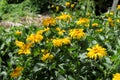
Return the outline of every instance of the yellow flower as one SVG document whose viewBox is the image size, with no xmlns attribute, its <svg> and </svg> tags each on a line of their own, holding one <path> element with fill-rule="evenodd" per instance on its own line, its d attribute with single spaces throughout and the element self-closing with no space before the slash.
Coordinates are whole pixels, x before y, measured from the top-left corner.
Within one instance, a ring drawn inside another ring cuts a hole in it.
<svg viewBox="0 0 120 80">
<path fill-rule="evenodd" d="M 16 40 L 15 42 L 16 46 L 19 46 L 17 47 L 21 48 L 26 44 L 24 42 Z"/>
<path fill-rule="evenodd" d="M 87 18 L 80 18 L 77 22 L 76 24 L 79 25 L 84 25 L 89 23 L 89 19 Z"/>
<path fill-rule="evenodd" d="M 60 35 L 62 35 L 65 31 L 66 30 L 62 30 L 57 33 Z"/>
<path fill-rule="evenodd" d="M 68 14 L 61 13 L 63 14 L 57 17 L 56 18 L 56 19 L 63 20 L 68 20 L 72 17 Z"/>
<path fill-rule="evenodd" d="M 88 57 L 93 59 L 96 60 L 97 58 L 101 58 L 105 56 L 106 56 L 107 52 L 106 54 L 106 49 L 102 47 L 97 44 L 91 48 L 87 48 L 87 49 L 89 52 L 87 54 Z"/>
<path fill-rule="evenodd" d="M 113 27 L 114 26 L 114 22 L 112 18 L 110 17 L 109 16 L 108 21 L 111 27 L 112 26 Z"/>
<path fill-rule="evenodd" d="M 38 33 L 36 34 L 38 34 L 42 35 L 44 32 L 44 30 L 40 30 L 36 32 Z"/>
<path fill-rule="evenodd" d="M 47 18 L 43 20 L 42 25 L 47 27 L 50 26 L 55 26 L 56 24 L 56 23 L 55 19 L 54 19 L 50 17 L 51 18 Z"/>
<path fill-rule="evenodd" d="M 70 2 L 66 2 L 65 5 L 67 7 L 71 6 L 70 5 Z"/>
<path fill-rule="evenodd" d="M 115 73 L 117 74 L 113 74 L 113 76 L 112 80 L 120 80 L 120 73 Z"/>
<path fill-rule="evenodd" d="M 93 23 L 92 25 L 93 27 L 97 27 L 98 25 L 98 23 Z"/>
<path fill-rule="evenodd" d="M 46 32 L 50 30 L 50 28 L 48 27 L 44 29 L 44 32 Z"/>
<path fill-rule="evenodd" d="M 120 5 L 119 6 L 118 4 L 117 9 L 120 10 Z"/>
<path fill-rule="evenodd" d="M 69 33 L 70 37 L 72 37 L 74 39 L 79 39 L 85 36 L 85 32 L 84 34 L 83 29 L 71 29 Z"/>
<path fill-rule="evenodd" d="M 69 38 L 65 38 L 61 39 L 63 44 L 70 44 L 71 42 Z"/>
<path fill-rule="evenodd" d="M 113 22 L 112 18 L 110 17 L 109 16 L 108 21 L 109 23 Z"/>
<path fill-rule="evenodd" d="M 48 59 L 52 59 L 54 56 L 52 54 L 48 53 L 47 54 L 43 54 L 43 56 L 41 58 L 42 61 L 46 61 Z"/>
<path fill-rule="evenodd" d="M 60 39 L 53 39 L 52 42 L 54 46 L 58 47 L 62 46 L 62 40 Z"/>
<path fill-rule="evenodd" d="M 17 46 L 21 49 L 18 50 L 18 54 L 30 54 L 31 53 L 30 48 L 32 45 L 32 43 L 24 44 L 26 43 L 19 41 L 14 42 L 16 43 L 16 47 Z"/>
<path fill-rule="evenodd" d="M 59 6 L 56 6 L 56 11 L 59 11 Z"/>
<path fill-rule="evenodd" d="M 22 34 L 22 32 L 20 31 L 16 31 L 17 36 L 18 35 Z"/>
<path fill-rule="evenodd" d="M 63 38 L 61 39 L 53 39 L 53 41 L 52 41 L 54 46 L 57 47 L 59 47 L 63 45 L 63 44 L 68 45 L 66 44 L 70 44 L 70 42 L 71 42 L 69 38 Z"/>
<path fill-rule="evenodd" d="M 27 37 L 27 41 L 31 41 L 33 43 L 42 41 L 43 37 L 42 35 L 38 34 L 31 34 L 31 35 Z"/>
<path fill-rule="evenodd" d="M 75 4 L 71 4 L 71 8 L 74 8 Z"/>
<path fill-rule="evenodd" d="M 19 67 L 21 66 L 17 67 L 13 70 L 14 71 L 10 73 L 11 78 L 12 77 L 16 77 L 20 76 L 23 70 L 23 67 Z"/>
<path fill-rule="evenodd" d="M 56 30 L 59 31 L 62 29 L 58 27 L 57 26 Z"/>
<path fill-rule="evenodd" d="M 25 49 L 21 48 L 18 50 L 18 54 L 31 54 L 30 48 L 25 48 L 27 47 L 23 48 Z"/>
</svg>

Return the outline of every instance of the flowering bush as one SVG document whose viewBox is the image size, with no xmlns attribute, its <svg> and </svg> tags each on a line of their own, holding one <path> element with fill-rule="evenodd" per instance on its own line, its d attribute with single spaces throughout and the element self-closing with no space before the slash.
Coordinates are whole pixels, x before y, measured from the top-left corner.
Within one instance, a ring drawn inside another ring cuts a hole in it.
<svg viewBox="0 0 120 80">
<path fill-rule="evenodd" d="M 67 11 L 66 10 L 63 12 L 52 17 L 44 19 L 41 26 L 40 27 L 34 26 L 33 25 L 28 27 L 20 26 L 22 27 L 12 27 L 7 29 L 3 28 L 0 29 L 0 63 L 0 79 L 5 80 L 40 80 L 38 79 L 45 80 L 111 80 L 111 79 L 115 80 L 119 80 L 120 68 L 120 47 L 119 49 L 120 43 L 120 29 L 119 31 L 120 22 L 119 15 L 120 17 L 119 10 L 119 5 L 118 8 L 115 12 L 109 12 L 100 16 L 95 16 L 94 13 L 95 12 L 91 13 L 84 15 L 84 9 L 86 9 L 87 8 L 83 8 L 82 13 Z M 65 2 L 66 7 L 68 7 L 72 4 L 67 2 L 66 4 Z"/>
</svg>

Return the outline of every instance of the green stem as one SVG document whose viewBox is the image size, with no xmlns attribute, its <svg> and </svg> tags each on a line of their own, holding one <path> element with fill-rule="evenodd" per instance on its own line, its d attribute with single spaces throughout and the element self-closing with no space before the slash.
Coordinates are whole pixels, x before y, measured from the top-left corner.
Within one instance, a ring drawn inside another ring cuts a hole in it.
<svg viewBox="0 0 120 80">
<path fill-rule="evenodd" d="M 87 15 L 90 5 L 90 0 L 87 1 L 87 6 L 86 13 Z"/>
</svg>

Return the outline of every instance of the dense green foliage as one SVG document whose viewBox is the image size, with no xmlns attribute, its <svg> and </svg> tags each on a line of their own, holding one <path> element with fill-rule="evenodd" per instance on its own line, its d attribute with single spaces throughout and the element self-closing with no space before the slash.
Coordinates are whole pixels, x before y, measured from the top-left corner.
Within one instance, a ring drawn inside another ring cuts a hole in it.
<svg viewBox="0 0 120 80">
<path fill-rule="evenodd" d="M 4 0 L 1 0 L 0 5 L 0 13 L 3 20 L 19 21 L 19 18 L 23 16 L 31 16 L 31 11 L 33 16 L 37 14 L 32 12 L 41 11 L 48 10 L 52 13 L 51 18 L 47 18 L 42 22 L 41 26 L 35 26 L 34 24 L 30 26 L 24 26 L 17 27 L 13 26 L 9 28 L 0 27 L 0 79 L 5 80 L 112 80 L 114 73 L 120 73 L 120 16 L 120 7 L 114 12 L 110 12 L 97 16 L 95 15 L 94 2 L 90 0 L 76 0 L 78 1 L 70 0 L 55 0 L 51 1 L 45 0 L 26 0 L 18 4 L 15 0 L 14 4 L 8 3 Z M 42 7 L 46 5 L 49 6 Z"/>
</svg>

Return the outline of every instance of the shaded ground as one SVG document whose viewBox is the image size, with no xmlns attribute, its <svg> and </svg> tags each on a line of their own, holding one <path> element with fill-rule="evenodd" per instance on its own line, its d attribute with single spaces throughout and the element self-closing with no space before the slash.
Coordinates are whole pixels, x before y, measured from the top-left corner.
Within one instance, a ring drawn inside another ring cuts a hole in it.
<svg viewBox="0 0 120 80">
<path fill-rule="evenodd" d="M 7 28 L 13 26 L 19 27 L 20 26 L 29 26 L 33 24 L 39 26 L 40 26 L 43 20 L 44 19 L 51 16 L 49 15 L 51 14 L 45 13 L 41 14 L 39 14 L 34 16 L 34 17 L 29 16 L 21 17 L 19 20 L 19 22 L 3 21 L 5 20 L 1 21 L 0 22 L 0 26 L 7 27 Z"/>
</svg>

